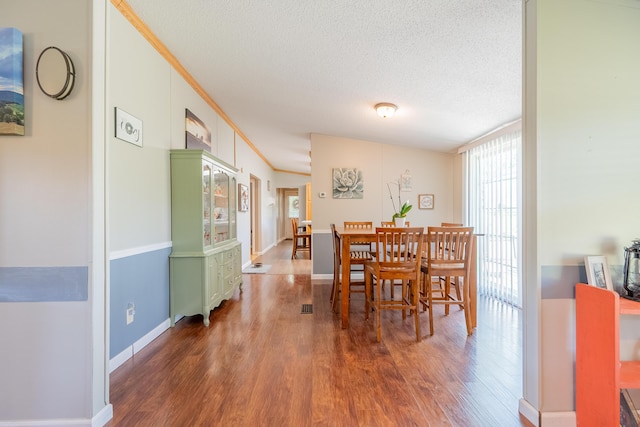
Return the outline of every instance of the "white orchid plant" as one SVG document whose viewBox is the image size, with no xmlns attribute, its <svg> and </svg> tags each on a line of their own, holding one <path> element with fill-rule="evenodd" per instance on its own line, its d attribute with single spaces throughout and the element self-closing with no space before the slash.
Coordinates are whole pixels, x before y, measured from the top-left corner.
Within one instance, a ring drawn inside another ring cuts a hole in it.
<svg viewBox="0 0 640 427">
<path fill-rule="evenodd" d="M 407 214 L 413 207 L 408 200 L 401 204 L 400 191 L 400 184 L 398 181 L 397 183 L 398 189 L 398 206 L 400 206 L 400 210 L 396 209 L 395 203 L 391 192 L 389 184 L 387 184 L 391 201 L 394 209 L 394 213 L 392 219 L 393 221 L 397 218 L 406 218 Z"/>
</svg>

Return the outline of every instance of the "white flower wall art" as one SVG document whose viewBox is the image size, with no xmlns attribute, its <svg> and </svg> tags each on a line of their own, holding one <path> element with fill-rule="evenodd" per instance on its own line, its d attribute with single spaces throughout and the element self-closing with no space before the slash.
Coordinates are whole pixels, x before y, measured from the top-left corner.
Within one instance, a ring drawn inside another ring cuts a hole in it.
<svg viewBox="0 0 640 427">
<path fill-rule="evenodd" d="M 333 199 L 362 199 L 364 189 L 363 182 L 362 171 L 355 168 L 333 168 Z"/>
</svg>

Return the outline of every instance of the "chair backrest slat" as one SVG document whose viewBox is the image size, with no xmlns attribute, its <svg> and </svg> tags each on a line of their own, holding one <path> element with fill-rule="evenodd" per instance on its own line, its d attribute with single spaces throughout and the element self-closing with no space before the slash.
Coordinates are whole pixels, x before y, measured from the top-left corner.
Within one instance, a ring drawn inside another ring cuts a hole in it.
<svg viewBox="0 0 640 427">
<path fill-rule="evenodd" d="M 432 275 L 438 275 L 439 270 L 450 269 L 455 269 L 461 271 L 468 271 L 470 267 L 470 253 L 472 253 L 473 235 L 473 227 L 456 227 L 447 226 L 443 227 L 428 227 L 425 240 L 425 247 L 426 257 L 429 264 L 429 270 Z"/>
<path fill-rule="evenodd" d="M 377 227 L 376 231 L 377 255 L 376 261 L 380 270 L 406 270 L 407 273 L 416 274 L 416 279 L 420 268 L 420 254 L 422 253 L 424 228 L 420 227 Z"/>
<path fill-rule="evenodd" d="M 373 227 L 373 222 L 367 221 L 345 221 L 344 224 L 344 228 L 347 229 L 372 229 Z"/>
</svg>

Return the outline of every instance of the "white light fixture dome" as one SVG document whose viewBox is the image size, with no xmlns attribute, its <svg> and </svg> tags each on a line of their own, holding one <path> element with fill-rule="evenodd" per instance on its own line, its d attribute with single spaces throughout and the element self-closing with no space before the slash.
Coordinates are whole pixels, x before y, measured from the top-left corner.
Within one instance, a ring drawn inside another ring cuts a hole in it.
<svg viewBox="0 0 640 427">
<path fill-rule="evenodd" d="M 398 107 L 395 105 L 391 103 L 378 103 L 374 107 L 380 117 L 385 118 L 390 117 L 394 115 Z"/>
</svg>

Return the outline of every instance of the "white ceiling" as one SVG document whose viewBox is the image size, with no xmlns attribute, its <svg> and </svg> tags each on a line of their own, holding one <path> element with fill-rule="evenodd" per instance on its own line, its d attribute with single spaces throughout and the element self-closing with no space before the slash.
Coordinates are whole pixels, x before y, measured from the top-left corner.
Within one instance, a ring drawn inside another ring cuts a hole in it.
<svg viewBox="0 0 640 427">
<path fill-rule="evenodd" d="M 522 42 L 522 0 L 184 0 L 126 0 L 130 6 L 276 170 L 310 173 L 310 133 L 317 133 L 450 152 L 463 144 L 521 116 Z M 378 102 L 391 102 L 400 107 L 393 118 L 381 119 L 372 108 Z"/>
</svg>

